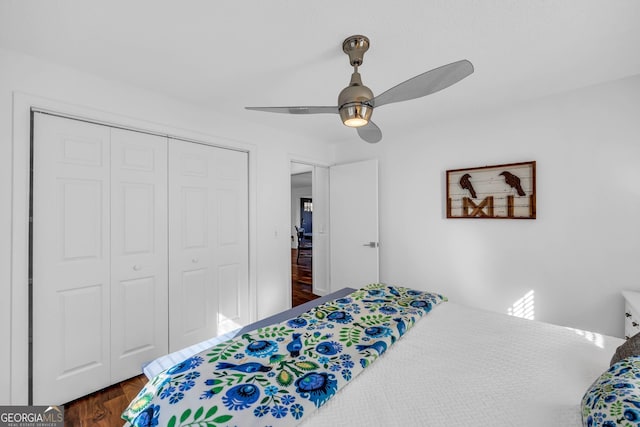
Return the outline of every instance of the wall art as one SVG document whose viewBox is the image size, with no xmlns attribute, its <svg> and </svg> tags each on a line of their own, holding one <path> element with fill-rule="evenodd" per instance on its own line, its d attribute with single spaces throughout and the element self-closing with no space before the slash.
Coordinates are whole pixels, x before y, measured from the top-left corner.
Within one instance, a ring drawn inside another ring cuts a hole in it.
<svg viewBox="0 0 640 427">
<path fill-rule="evenodd" d="M 493 218 L 516 219 L 536 219 L 536 161 L 451 170 L 446 170 L 446 210 L 447 218 Z"/>
</svg>

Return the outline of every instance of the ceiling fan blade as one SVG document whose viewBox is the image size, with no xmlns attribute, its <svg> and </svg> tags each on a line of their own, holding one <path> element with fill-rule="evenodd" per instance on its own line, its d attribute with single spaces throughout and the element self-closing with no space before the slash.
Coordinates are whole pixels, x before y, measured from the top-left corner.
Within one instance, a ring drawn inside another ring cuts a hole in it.
<svg viewBox="0 0 640 427">
<path fill-rule="evenodd" d="M 365 141 L 371 143 L 377 143 L 382 139 L 382 135 L 381 131 L 377 125 L 370 120 L 367 125 L 360 127 L 356 128 L 359 136 Z"/>
<path fill-rule="evenodd" d="M 337 106 L 294 106 L 290 107 L 245 107 L 245 109 L 250 110 L 269 112 L 277 113 L 300 114 L 312 114 L 333 113 L 338 114 L 339 112 Z"/>
<path fill-rule="evenodd" d="M 474 72 L 474 66 L 467 60 L 461 60 L 423 73 L 401 83 L 374 98 L 372 102 L 375 107 L 391 103 L 409 100 L 425 96 L 431 94 L 448 87 L 463 79 Z"/>
</svg>

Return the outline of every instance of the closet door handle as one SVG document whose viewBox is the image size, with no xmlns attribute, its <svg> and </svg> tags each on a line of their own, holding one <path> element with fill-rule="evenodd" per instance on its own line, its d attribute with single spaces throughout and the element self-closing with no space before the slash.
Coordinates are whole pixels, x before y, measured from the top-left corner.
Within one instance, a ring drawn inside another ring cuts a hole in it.
<svg viewBox="0 0 640 427">
<path fill-rule="evenodd" d="M 141 268 L 141 265 L 134 265 L 133 268 L 134 271 L 138 271 L 141 270 L 142 266 Z"/>
</svg>

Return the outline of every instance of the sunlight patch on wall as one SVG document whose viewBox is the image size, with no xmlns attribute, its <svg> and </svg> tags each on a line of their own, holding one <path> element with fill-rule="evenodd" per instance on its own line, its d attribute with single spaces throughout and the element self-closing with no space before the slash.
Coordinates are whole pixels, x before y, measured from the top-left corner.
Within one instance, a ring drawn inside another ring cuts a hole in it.
<svg viewBox="0 0 640 427">
<path fill-rule="evenodd" d="M 218 313 L 218 328 L 217 332 L 219 336 L 235 330 L 242 327 L 243 325 L 236 322 L 237 319 L 232 319 L 228 318 L 221 313 Z"/>
<path fill-rule="evenodd" d="M 604 337 L 600 334 L 588 331 L 567 327 L 566 329 L 570 330 L 574 332 L 578 335 L 583 337 L 587 340 L 591 342 L 595 345 L 600 348 L 604 348 Z"/>
<path fill-rule="evenodd" d="M 534 320 L 535 316 L 534 297 L 534 290 L 530 290 L 521 298 L 514 302 L 512 306 L 508 310 L 508 314 L 515 317 L 518 317 L 530 320 Z"/>
</svg>

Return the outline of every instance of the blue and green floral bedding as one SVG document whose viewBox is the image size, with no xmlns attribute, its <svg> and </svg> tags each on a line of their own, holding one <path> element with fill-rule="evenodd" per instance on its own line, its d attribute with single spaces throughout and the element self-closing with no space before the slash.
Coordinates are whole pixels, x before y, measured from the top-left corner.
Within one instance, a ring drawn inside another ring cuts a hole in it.
<svg viewBox="0 0 640 427">
<path fill-rule="evenodd" d="M 632 356 L 621 360 L 613 365 L 596 380 L 582 398 L 582 418 L 584 427 L 640 427 L 640 356 Z"/>
<path fill-rule="evenodd" d="M 339 390 L 377 359 L 421 318 L 447 298 L 437 294 L 381 284 L 371 284 L 348 295 L 322 304 L 303 314 L 278 324 L 263 327 L 212 347 L 176 365 L 156 376 L 145 386 L 122 414 L 123 419 L 138 427 L 155 426 L 291 426 L 299 423 L 330 399 Z"/>
</svg>

